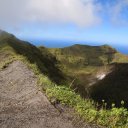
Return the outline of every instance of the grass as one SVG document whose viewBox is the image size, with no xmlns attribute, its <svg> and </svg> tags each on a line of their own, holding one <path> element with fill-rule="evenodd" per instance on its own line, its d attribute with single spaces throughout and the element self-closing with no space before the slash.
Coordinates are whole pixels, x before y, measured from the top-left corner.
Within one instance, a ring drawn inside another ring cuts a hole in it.
<svg viewBox="0 0 128 128">
<path fill-rule="evenodd" d="M 128 110 L 123 107 L 119 108 L 115 108 L 113 104 L 113 106 L 112 109 L 108 110 L 104 108 L 97 110 L 97 107 L 94 106 L 96 105 L 92 100 L 84 99 L 83 99 L 77 94 L 68 87 L 64 86 L 56 86 L 56 85 L 54 86 L 46 89 L 46 93 L 49 99 L 56 98 L 56 100 L 60 101 L 61 104 L 67 105 L 74 108 L 77 113 L 81 117 L 86 121 L 90 123 L 96 123 L 96 124 L 112 128 L 127 128 L 128 126 Z M 105 102 L 104 104 L 106 104 Z"/>
<path fill-rule="evenodd" d="M 31 68 L 34 72 L 38 79 L 38 83 L 42 88 L 42 90 L 46 92 L 46 94 L 50 101 L 53 97 L 54 98 L 60 102 L 61 104 L 66 105 L 73 108 L 75 111 L 77 115 L 78 115 L 87 122 L 92 123 L 98 124 L 99 125 L 108 127 L 113 128 L 127 128 L 128 126 L 128 111 L 124 107 L 118 108 L 114 107 L 114 104 L 112 108 L 113 109 L 108 110 L 104 107 L 98 110 L 97 107 L 96 103 L 92 100 L 80 98 L 82 97 L 78 94 L 77 94 L 71 89 L 67 86 L 64 85 L 62 86 L 57 85 L 48 78 L 48 77 L 41 73 L 36 64 L 30 64 L 30 62 L 23 56 L 15 56 L 7 62 L 6 62 L 3 64 L 4 66 L 16 60 L 21 60 L 26 64 L 27 64 L 29 68 Z M 104 104 L 106 104 L 105 102 Z"/>
<path fill-rule="evenodd" d="M 78 75 L 82 73 L 85 74 L 93 74 L 103 66 L 113 63 L 128 63 L 128 56 L 122 54 L 117 51 L 113 48 L 108 45 L 98 46 L 79 45 L 73 45 L 73 46 L 62 48 L 48 48 L 47 50 L 53 54 L 60 62 L 61 70 L 62 70 L 67 74 L 72 76 L 72 73 L 74 76 L 74 74 Z M 39 49 L 42 49 L 40 46 Z M 112 54 L 109 54 L 110 53 Z"/>
<path fill-rule="evenodd" d="M 21 60 L 26 64 L 27 64 L 29 68 L 31 68 L 34 72 L 38 79 L 38 83 L 42 88 L 43 91 L 45 91 L 47 96 L 48 96 L 49 100 L 53 98 L 54 98 L 59 101 L 60 101 L 61 104 L 70 106 L 71 107 L 76 111 L 76 115 L 77 114 L 87 122 L 92 123 L 98 124 L 99 125 L 108 127 L 113 128 L 127 128 L 128 126 L 128 113 L 127 109 L 123 108 L 117 108 L 113 107 L 112 109 L 108 110 L 107 110 L 104 108 L 97 110 L 96 104 L 91 100 L 87 99 L 82 99 L 80 95 L 77 94 L 71 89 L 67 86 L 59 86 L 57 85 L 48 78 L 48 77 L 41 73 L 36 64 L 30 64 L 30 63 L 25 57 L 21 56 L 20 56 L 11 57 L 13 58 L 8 61 L 5 61 L 5 63 L 3 63 L 3 67 L 8 66 L 6 65 L 10 63 L 13 61 L 17 60 Z"/>
<path fill-rule="evenodd" d="M 48 49 L 52 54 L 56 56 L 56 57 L 60 62 L 61 68 L 66 75 L 69 76 L 69 84 L 75 79 L 73 83 L 72 87 L 76 89 L 76 92 L 80 92 L 78 93 L 83 97 L 88 97 L 92 98 L 97 102 L 101 102 L 103 97 L 103 99 L 109 104 L 106 106 L 110 107 L 113 102 L 115 103 L 117 107 L 120 107 L 120 101 L 123 100 L 125 101 L 125 106 L 127 109 L 128 105 L 128 100 L 127 96 L 128 92 L 127 85 L 127 78 L 128 66 L 125 66 L 125 64 L 128 65 L 128 56 L 120 53 L 111 47 L 106 45 L 102 46 L 92 47 L 84 45 L 74 45 L 69 47 L 64 48 L 60 48 Z M 106 74 L 109 73 L 106 78 L 100 81 L 98 81 L 96 76 L 100 74 Z M 123 71 L 119 71 L 115 72 L 116 68 L 121 70 Z M 114 54 L 111 56 L 107 53 L 109 52 Z M 92 86 L 90 86 L 90 83 L 92 83 Z M 117 64 L 121 66 L 116 66 Z M 113 74 L 112 76 L 110 75 Z"/>
<path fill-rule="evenodd" d="M 51 53 L 55 55 L 58 60 L 63 64 L 70 68 L 75 67 L 73 68 L 78 68 L 78 65 L 81 69 L 81 67 L 92 66 L 98 66 L 105 65 L 112 62 L 128 62 L 128 57 L 120 53 L 113 48 L 107 45 L 99 46 L 95 46 L 79 45 L 74 45 L 69 47 L 63 48 L 50 48 L 48 49 Z"/>
<path fill-rule="evenodd" d="M 103 107 L 99 109 L 97 104 L 92 100 L 87 99 L 83 99 L 80 95 L 76 93 L 65 84 L 64 86 L 55 83 L 49 76 L 51 76 L 55 74 L 56 73 L 51 74 L 49 73 L 51 70 L 54 71 L 53 67 L 54 68 L 56 68 L 56 66 L 52 67 L 49 71 L 48 67 L 49 69 L 51 65 L 51 56 L 48 57 L 49 59 L 45 58 L 45 54 L 44 52 L 43 56 L 38 54 L 42 54 L 39 52 L 37 48 L 33 47 L 28 44 L 23 43 L 23 45 L 21 41 L 19 46 L 17 45 L 18 41 L 18 40 L 13 39 L 12 43 L 11 41 L 11 46 L 7 47 L 5 45 L 4 48 L 1 44 L 0 51 L 0 59 L 4 61 L 0 61 L 0 69 L 7 67 L 9 63 L 11 63 L 16 60 L 20 60 L 24 62 L 29 68 L 33 70 L 38 79 L 38 84 L 46 94 L 50 101 L 53 97 L 54 98 L 59 101 L 62 104 L 72 107 L 80 117 L 84 119 L 86 122 L 93 123 L 104 126 L 112 128 L 127 128 L 128 126 L 128 111 L 123 106 L 123 101 L 122 103 L 122 107 L 120 108 L 116 108 L 113 103 L 112 109 L 108 110 L 105 108 L 106 104 L 105 102 Z M 14 41 L 17 41 L 17 44 L 13 44 Z M 47 60 L 47 63 L 42 63 L 46 60 L 45 59 Z M 10 41 L 9 39 L 5 41 Z M 55 61 L 54 57 L 53 60 Z M 55 70 L 55 71 L 58 71 L 59 70 Z M 14 47 L 14 49 L 11 48 Z M 4 57 L 1 56 L 5 55 L 4 56 Z"/>
</svg>

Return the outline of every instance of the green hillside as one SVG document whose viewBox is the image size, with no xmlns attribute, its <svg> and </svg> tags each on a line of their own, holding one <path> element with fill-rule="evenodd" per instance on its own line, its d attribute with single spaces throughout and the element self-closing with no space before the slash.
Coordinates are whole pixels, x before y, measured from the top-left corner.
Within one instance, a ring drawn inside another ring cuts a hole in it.
<svg viewBox="0 0 128 128">
<path fill-rule="evenodd" d="M 48 49 L 42 46 L 38 48 L 35 46 L 27 42 L 19 40 L 13 35 L 6 32 L 0 31 L 0 70 L 1 70 L 7 67 L 9 63 L 16 60 L 20 60 L 24 62 L 28 67 L 32 69 L 38 79 L 37 85 L 40 85 L 41 89 L 47 96 L 53 105 L 63 104 L 64 108 L 67 107 L 72 108 L 76 115 L 81 119 L 86 122 L 112 128 L 121 128 L 119 127 L 127 128 L 128 124 L 128 113 L 124 106 L 127 107 L 127 96 L 128 92 L 127 85 L 127 78 L 128 72 L 126 69 L 128 64 L 123 62 L 127 62 L 127 57 L 119 53 L 114 49 L 106 45 L 98 47 L 98 46 L 93 47 L 89 46 L 77 45 L 61 49 Z M 112 109 L 106 110 L 107 104 L 109 108 L 114 101 L 118 107 L 121 105 L 121 108 L 117 108 L 113 105 Z M 107 103 L 103 102 L 103 97 Z M 120 97 L 117 95 L 119 93 Z"/>
<path fill-rule="evenodd" d="M 93 86 L 90 87 L 91 92 L 90 96 L 97 102 L 101 103 L 104 98 L 105 102 L 107 102 L 107 107 L 110 107 L 114 102 L 115 106 L 120 107 L 121 105 L 121 101 L 124 101 L 124 106 L 128 108 L 128 78 L 127 80 L 128 74 L 128 63 L 118 63 L 110 65 L 112 66 L 111 72 L 108 74 L 107 74 L 105 78 L 101 80 L 96 82 Z"/>
<path fill-rule="evenodd" d="M 109 72 L 111 69 L 109 65 L 113 63 L 128 63 L 128 56 L 124 55 L 120 53 L 115 49 L 109 46 L 110 45 L 97 46 L 79 45 L 77 44 L 72 46 L 63 48 L 54 48 L 48 49 L 55 57 L 56 55 L 57 60 L 59 60 L 61 69 L 68 75 L 70 79 L 69 78 L 70 84 L 73 80 L 73 88 L 75 88 L 77 92 L 78 92 L 84 97 L 88 96 L 90 91 L 89 89 L 88 89 L 90 85 L 96 82 L 96 75 L 101 72 L 104 73 Z"/>
<path fill-rule="evenodd" d="M 81 45 L 75 44 L 77 45 L 69 46 L 71 47 L 59 48 L 49 49 L 50 52 L 54 54 L 57 58 L 59 60 L 65 65 L 65 64 L 70 67 L 74 67 L 74 69 L 77 65 L 77 67 L 94 66 L 100 66 L 112 63 L 113 62 L 126 62 L 126 58 L 128 62 L 128 60 L 125 56 L 121 54 L 113 48 L 107 45 L 99 46 L 95 46 Z"/>
<path fill-rule="evenodd" d="M 19 40 L 15 36 L 5 32 L 1 32 L 0 35 L 0 64 L 2 68 L 3 62 L 4 62 L 8 63 L 14 60 L 18 57 L 23 57 L 31 64 L 35 64 L 41 72 L 49 77 L 52 81 L 56 83 L 60 83 L 65 80 L 63 73 L 61 71 L 58 66 L 58 63 L 55 57 L 50 53 L 46 50 L 44 48 L 45 52 L 41 52 L 38 48 L 31 44 L 27 42 Z"/>
</svg>

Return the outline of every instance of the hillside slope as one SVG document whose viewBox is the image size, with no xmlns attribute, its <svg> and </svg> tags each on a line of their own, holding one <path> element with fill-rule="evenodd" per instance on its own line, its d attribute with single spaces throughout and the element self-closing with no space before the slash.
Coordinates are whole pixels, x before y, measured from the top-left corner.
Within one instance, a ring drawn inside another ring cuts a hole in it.
<svg viewBox="0 0 128 128">
<path fill-rule="evenodd" d="M 5 32 L 0 31 L 0 36 L 0 127 L 21 127 L 48 128 L 61 128 L 65 127 L 70 128 L 98 128 L 98 126 L 86 124 L 85 121 L 96 124 L 108 127 L 118 127 L 122 126 L 123 127 L 128 126 L 128 115 L 127 111 L 124 107 L 107 110 L 102 107 L 98 109 L 96 104 L 93 100 L 89 99 L 90 91 L 88 94 L 88 89 L 92 88 L 93 91 L 91 96 L 95 95 L 97 91 L 97 84 L 105 80 L 109 76 L 113 78 L 108 82 L 109 86 L 113 86 L 113 80 L 120 82 L 119 87 L 122 83 L 121 79 L 126 79 L 127 73 L 126 67 L 122 69 L 123 64 L 121 67 L 121 71 L 117 70 L 117 74 L 118 81 L 114 75 L 110 75 L 116 71 L 113 67 L 115 67 L 115 64 L 111 65 L 90 65 L 92 66 L 87 65 L 83 68 L 84 67 L 80 68 L 79 65 L 75 69 L 74 67 L 70 70 L 70 66 L 65 65 L 69 71 L 68 73 L 63 69 L 62 62 L 57 60 L 59 59 L 55 55 L 50 53 L 49 50 L 44 47 L 38 48 L 32 45 L 27 42 L 22 41 L 18 39 L 14 36 Z M 53 105 L 53 107 L 49 102 L 44 94 L 44 91 Z M 78 116 L 72 117 L 72 113 L 75 109 L 75 114 L 78 114 Z M 125 83 L 126 87 L 122 87 L 122 91 L 128 87 Z M 110 63 L 113 56 L 107 60 Z M 84 99 L 79 94 L 81 94 L 83 93 Z M 60 84 L 65 82 L 69 84 Z M 103 87 L 106 82 L 103 82 Z M 68 75 L 70 78 L 66 79 Z M 75 93 L 75 91 L 80 93 Z M 72 73 L 69 75 L 69 72 Z M 77 120 L 80 119 L 80 122 Z"/>
<path fill-rule="evenodd" d="M 18 39 L 13 35 L 6 32 L 1 32 L 0 35 L 0 63 L 1 61 L 0 65 L 2 65 L 2 62 L 14 60 L 14 59 L 17 55 L 22 56 L 31 64 L 36 64 L 36 65 L 40 71 L 42 73 L 48 76 L 52 81 L 56 83 L 60 83 L 65 80 L 63 73 L 62 73 L 57 64 L 58 63 L 55 57 L 51 55 L 48 51 L 46 53 L 46 51 L 42 53 L 38 48 L 31 44 L 27 42 L 23 41 L 22 41 Z"/>
<path fill-rule="evenodd" d="M 51 104 L 46 97 L 41 91 L 37 85 L 37 79 L 34 74 L 31 70 L 27 68 L 27 66 L 23 63 L 19 61 L 15 61 L 6 68 L 1 71 L 0 72 L 0 127 L 3 128 L 32 128 L 78 128 L 79 124 L 78 122 L 74 122 L 72 121 L 76 118 L 73 117 L 71 112 L 63 109 L 61 113 L 60 114 L 60 110 L 57 109 L 53 106 Z M 81 128 L 98 128 L 98 126 L 95 126 L 83 123 Z"/>
<path fill-rule="evenodd" d="M 113 67 L 110 73 L 106 75 L 106 77 L 105 78 L 101 80 L 96 82 L 92 87 L 91 85 L 91 97 L 97 102 L 101 103 L 103 99 L 104 100 L 105 100 L 106 103 L 107 101 L 107 105 L 108 107 L 112 105 L 111 104 L 115 103 L 116 106 L 119 107 L 121 106 L 121 101 L 124 101 L 124 105 L 127 109 L 128 107 L 128 64 L 126 63 L 120 63 L 116 64 L 112 64 Z"/>
<path fill-rule="evenodd" d="M 60 62 L 65 65 L 72 68 L 72 67 L 77 68 L 89 66 L 100 66 L 112 63 L 113 62 L 124 62 L 128 61 L 128 58 L 124 55 L 119 53 L 118 51 L 111 47 L 107 45 L 99 46 L 95 46 L 81 45 L 75 44 L 77 45 L 70 46 L 70 47 L 49 49 L 50 52 L 55 55 Z"/>
<path fill-rule="evenodd" d="M 128 107 L 128 97 L 127 99 L 128 92 L 128 88 L 127 83 L 128 83 L 127 79 L 128 73 L 127 69 L 128 63 L 128 56 L 120 53 L 118 51 L 111 47 L 107 45 L 100 46 L 96 46 L 80 45 L 77 44 L 69 47 L 63 48 L 48 49 L 52 54 L 56 56 L 56 57 L 60 62 L 62 66 L 62 70 L 64 70 L 71 78 L 71 80 L 74 80 L 72 85 L 75 90 L 80 93 L 82 97 L 88 97 L 92 98 L 97 102 L 102 103 L 103 98 L 108 104 L 107 106 L 110 107 L 112 103 L 115 103 L 117 107 L 121 106 L 122 99 L 125 103 L 125 107 Z"/>
</svg>

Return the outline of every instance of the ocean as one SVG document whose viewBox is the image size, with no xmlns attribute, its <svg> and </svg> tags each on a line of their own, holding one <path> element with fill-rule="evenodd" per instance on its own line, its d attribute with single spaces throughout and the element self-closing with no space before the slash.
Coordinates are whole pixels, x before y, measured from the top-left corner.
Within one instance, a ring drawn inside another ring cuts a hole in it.
<svg viewBox="0 0 128 128">
<path fill-rule="evenodd" d="M 37 46 L 44 46 L 50 48 L 61 48 L 70 46 L 76 44 L 83 44 L 93 46 L 97 46 L 104 45 L 104 43 L 100 43 L 90 42 L 84 42 L 80 41 L 82 42 L 75 41 L 71 41 L 57 40 L 30 40 L 28 41 Z M 128 46 L 124 45 L 126 46 L 119 44 L 115 45 L 117 44 L 111 45 L 110 43 L 110 46 L 114 48 L 120 52 L 124 54 L 127 54 L 128 56 Z"/>
</svg>

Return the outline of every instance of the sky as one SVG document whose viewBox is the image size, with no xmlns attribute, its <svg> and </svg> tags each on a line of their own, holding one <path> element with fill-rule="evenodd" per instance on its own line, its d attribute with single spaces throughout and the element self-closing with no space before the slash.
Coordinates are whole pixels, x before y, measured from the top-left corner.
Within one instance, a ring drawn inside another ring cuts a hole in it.
<svg viewBox="0 0 128 128">
<path fill-rule="evenodd" d="M 28 40 L 66 40 L 77 42 L 89 42 L 90 44 L 93 42 L 97 43 L 114 45 L 123 46 L 128 46 L 128 0 L 0 0 L 0 29 L 7 31 L 14 34 L 21 39 Z"/>
</svg>

